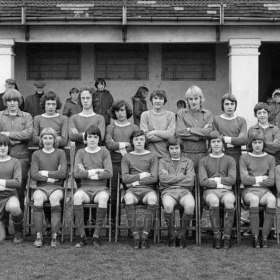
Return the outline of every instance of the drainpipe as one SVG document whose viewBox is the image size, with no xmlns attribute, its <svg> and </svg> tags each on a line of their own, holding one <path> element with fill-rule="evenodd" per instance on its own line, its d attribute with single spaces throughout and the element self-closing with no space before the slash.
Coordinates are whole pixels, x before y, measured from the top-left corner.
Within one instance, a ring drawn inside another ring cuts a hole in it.
<svg viewBox="0 0 280 280">
<path fill-rule="evenodd" d="M 123 42 L 126 42 L 127 40 L 127 7 L 125 4 L 122 9 L 122 38 Z"/>
<path fill-rule="evenodd" d="M 25 2 L 21 8 L 21 24 L 24 26 L 25 38 L 26 41 L 29 41 L 30 33 L 30 29 L 29 25 L 26 24 L 26 7 Z"/>
</svg>

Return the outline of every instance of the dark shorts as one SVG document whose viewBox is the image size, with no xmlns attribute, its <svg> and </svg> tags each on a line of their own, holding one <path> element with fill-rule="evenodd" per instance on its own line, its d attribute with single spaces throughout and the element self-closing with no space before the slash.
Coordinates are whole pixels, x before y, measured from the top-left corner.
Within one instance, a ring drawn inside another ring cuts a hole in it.
<svg viewBox="0 0 280 280">
<path fill-rule="evenodd" d="M 232 190 L 222 189 L 209 189 L 204 191 L 203 196 L 204 201 L 206 201 L 206 197 L 210 194 L 214 194 L 218 197 L 220 202 L 221 202 L 224 196 L 228 194 L 230 194 L 234 195 L 233 191 Z"/>
<path fill-rule="evenodd" d="M 193 196 L 189 189 L 187 189 L 180 187 L 171 187 L 162 191 L 161 199 L 163 199 L 164 196 L 168 195 L 175 199 L 177 202 L 178 204 L 182 198 L 189 195 L 193 197 Z"/>
<path fill-rule="evenodd" d="M 0 193 L 0 221 L 4 219 L 3 218 L 5 214 L 6 211 L 5 210 L 6 204 L 10 198 L 14 196 L 14 197 L 18 198 L 18 196 L 13 192 L 9 192 L 5 191 Z"/>
<path fill-rule="evenodd" d="M 249 187 L 251 188 L 246 188 L 243 190 L 241 196 L 242 194 L 242 198 L 245 202 L 245 196 L 249 193 L 251 193 L 255 195 L 259 198 L 260 201 L 262 197 L 268 193 L 272 194 L 272 192 L 266 188 L 254 187 Z"/>
<path fill-rule="evenodd" d="M 126 196 L 127 193 L 131 193 L 132 194 L 137 198 L 138 202 L 139 203 L 143 203 L 143 198 L 144 200 L 145 196 L 151 193 L 154 193 L 156 196 L 156 192 L 152 189 L 148 188 L 132 188 L 128 189 L 125 193 Z"/>
<path fill-rule="evenodd" d="M 63 189 L 64 188 L 55 186 L 51 187 L 53 186 L 49 186 L 47 187 L 39 187 L 34 191 L 38 190 L 42 191 L 46 196 L 49 200 L 50 195 L 55 191 L 57 190 L 61 190 L 63 193 Z"/>
<path fill-rule="evenodd" d="M 101 186 L 99 187 L 93 187 L 95 188 L 89 187 L 82 187 L 78 189 L 77 189 L 75 193 L 78 191 L 82 190 L 83 191 L 89 196 L 91 202 L 92 201 L 93 201 L 96 195 L 101 192 L 103 191 L 107 192 L 110 197 L 110 192 L 108 188 L 106 187 Z"/>
</svg>

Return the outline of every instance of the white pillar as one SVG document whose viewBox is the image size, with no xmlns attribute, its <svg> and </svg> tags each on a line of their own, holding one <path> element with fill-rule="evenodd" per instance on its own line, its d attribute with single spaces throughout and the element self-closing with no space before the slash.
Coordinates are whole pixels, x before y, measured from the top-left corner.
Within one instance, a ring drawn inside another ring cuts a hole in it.
<svg viewBox="0 0 280 280">
<path fill-rule="evenodd" d="M 248 128 L 256 123 L 256 118 L 255 120 L 253 109 L 256 103 L 258 103 L 259 92 L 259 54 L 260 54 L 258 50 L 261 43 L 260 39 L 230 39 L 229 42 L 230 51 L 229 52 L 229 72 L 230 92 L 236 96 L 238 101 L 237 114 L 243 117 L 247 120 Z"/>
<path fill-rule="evenodd" d="M 15 55 L 13 50 L 14 44 L 14 40 L 12 39 L 1 39 L 0 42 L 0 93 L 6 90 L 5 89 L 4 85 L 6 79 L 10 78 L 14 79 L 15 73 Z"/>
</svg>

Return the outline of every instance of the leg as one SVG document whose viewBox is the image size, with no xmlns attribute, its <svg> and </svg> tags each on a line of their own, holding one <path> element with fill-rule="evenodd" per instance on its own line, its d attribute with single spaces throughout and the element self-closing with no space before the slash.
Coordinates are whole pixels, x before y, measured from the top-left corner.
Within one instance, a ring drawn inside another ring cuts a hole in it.
<svg viewBox="0 0 280 280">
<path fill-rule="evenodd" d="M 244 197 L 244 202 L 247 204 L 249 204 L 249 215 L 250 219 L 251 227 L 253 238 L 253 244 L 255 248 L 260 248 L 259 235 L 259 197 L 252 193 L 248 192 Z"/>
<path fill-rule="evenodd" d="M 143 199 L 143 203 L 148 205 L 147 206 L 144 218 L 144 226 L 142 236 L 142 249 L 148 248 L 148 244 L 147 242 L 148 236 L 153 225 L 154 219 L 154 215 L 156 207 L 157 200 L 157 196 L 155 192 L 154 191 L 150 191 Z"/>
<path fill-rule="evenodd" d="M 75 247 L 81 247 L 85 245 L 86 245 L 85 231 L 84 228 L 84 214 L 83 203 L 88 203 L 90 202 L 90 198 L 83 190 L 79 189 L 78 189 L 73 198 L 74 199 L 74 203 L 73 208 L 75 221 L 77 230 L 76 231 L 76 235 L 79 236 L 79 239 Z"/>
<path fill-rule="evenodd" d="M 273 225 L 276 213 L 276 198 L 271 192 L 267 193 L 260 199 L 260 205 L 266 205 L 266 208 L 264 220 L 262 232 L 262 237 L 263 247 L 267 248 L 267 238 L 270 232 Z"/>
<path fill-rule="evenodd" d="M 179 235 L 180 240 L 185 240 L 186 232 L 188 228 L 193 217 L 194 212 L 195 202 L 193 197 L 191 194 L 187 194 L 189 195 L 186 195 L 180 199 L 180 205 L 184 208 L 184 212 L 182 216 L 182 224 L 181 229 Z M 183 247 L 185 247 L 186 243 L 185 245 L 186 242 L 182 242 Z"/>
<path fill-rule="evenodd" d="M 230 245 L 230 240 L 232 228 L 234 223 L 235 209 L 234 210 L 235 197 L 233 193 L 228 193 L 224 195 L 222 199 L 222 202 L 224 206 L 224 249 L 229 249 Z"/>
<path fill-rule="evenodd" d="M 23 242 L 22 229 L 23 218 L 23 214 L 20 207 L 20 203 L 17 197 L 13 196 L 7 201 L 5 208 L 6 211 L 11 213 L 11 216 L 14 227 L 15 234 L 14 243 L 18 244 Z"/>
<path fill-rule="evenodd" d="M 100 234 L 101 229 L 105 219 L 107 211 L 107 206 L 109 198 L 109 195 L 107 191 L 101 191 L 96 195 L 93 202 L 98 204 L 98 207 L 96 213 L 96 221 L 95 230 L 93 236 L 94 245 L 98 245 L 99 246 L 101 245 L 99 241 L 100 240 L 95 240 L 96 238 L 98 239 Z"/>
<path fill-rule="evenodd" d="M 209 207 L 209 216 L 211 224 L 212 229 L 214 234 L 214 246 L 216 249 L 220 249 L 221 243 L 220 245 L 221 239 L 220 226 L 220 216 L 219 203 L 219 199 L 217 195 L 213 193 L 211 193 L 206 196 L 206 203 Z"/>
<path fill-rule="evenodd" d="M 134 239 L 138 241 L 140 238 L 138 230 L 136 226 L 136 215 L 135 204 L 139 203 L 138 202 L 138 200 L 134 194 L 130 192 L 126 192 L 125 196 L 124 194 L 124 199 L 126 207 L 126 211 L 128 226 L 130 228 L 133 235 Z"/>
<path fill-rule="evenodd" d="M 47 197 L 45 193 L 44 192 L 40 190 L 36 190 L 33 195 L 34 202 L 33 213 L 34 226 L 37 237 L 34 243 L 34 246 L 37 247 L 41 247 L 42 245 L 42 241 L 43 221 L 43 204 L 46 200 L 47 202 Z"/>
<path fill-rule="evenodd" d="M 56 190 L 50 195 L 49 199 L 51 206 L 51 224 L 52 236 L 51 247 L 56 247 L 58 244 L 57 238 L 57 234 L 59 230 L 61 222 L 61 206 L 60 202 L 63 198 L 63 191 L 59 189 L 60 190 Z"/>
<path fill-rule="evenodd" d="M 174 222 L 174 207 L 177 203 L 177 202 L 174 198 L 167 194 L 165 194 L 162 198 L 162 202 L 164 209 L 164 218 L 166 222 L 168 230 L 169 242 L 169 246 L 173 245 L 173 244 L 175 245 L 174 241 L 175 237 Z"/>
</svg>

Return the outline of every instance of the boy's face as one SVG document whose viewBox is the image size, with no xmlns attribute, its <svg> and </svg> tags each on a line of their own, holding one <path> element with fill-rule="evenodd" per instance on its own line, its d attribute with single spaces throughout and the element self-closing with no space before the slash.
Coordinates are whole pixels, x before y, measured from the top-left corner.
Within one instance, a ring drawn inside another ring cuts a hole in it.
<svg viewBox="0 0 280 280">
<path fill-rule="evenodd" d="M 121 107 L 117 110 L 115 110 L 115 112 L 116 116 L 119 121 L 123 121 L 127 119 L 127 114 L 126 109 L 124 104 L 122 107 Z"/>
<path fill-rule="evenodd" d="M 78 97 L 78 92 L 72 92 L 71 95 L 70 95 L 72 100 L 76 101 Z"/>
<path fill-rule="evenodd" d="M 164 97 L 156 95 L 152 98 L 152 100 L 153 108 L 159 110 L 163 108 L 164 104 Z"/>
<path fill-rule="evenodd" d="M 265 109 L 261 109 L 257 111 L 256 115 L 259 123 L 262 124 L 266 124 L 268 121 L 269 114 L 268 113 Z"/>
<path fill-rule="evenodd" d="M 223 141 L 221 139 L 217 138 L 218 139 L 211 139 L 210 145 L 212 152 L 213 153 L 218 154 L 222 152 L 223 148 Z"/>
<path fill-rule="evenodd" d="M 196 95 L 197 96 L 192 96 L 187 99 L 187 100 L 190 110 L 194 111 L 198 111 L 200 109 L 201 105 L 201 99 L 200 97 Z"/>
<path fill-rule="evenodd" d="M 99 91 L 103 91 L 105 89 L 105 85 L 103 83 L 99 83 L 97 84 L 97 88 Z"/>
<path fill-rule="evenodd" d="M 53 135 L 44 135 L 42 138 L 43 147 L 48 150 L 53 148 L 54 146 L 54 139 Z"/>
<path fill-rule="evenodd" d="M 98 135 L 94 135 L 90 134 L 91 135 L 87 135 L 87 146 L 90 148 L 96 148 L 98 145 L 99 141 L 99 137 Z"/>
<path fill-rule="evenodd" d="M 180 159 L 181 151 L 180 145 L 172 145 L 170 146 L 169 147 L 169 151 L 171 158 L 178 159 L 179 157 Z"/>
</svg>

